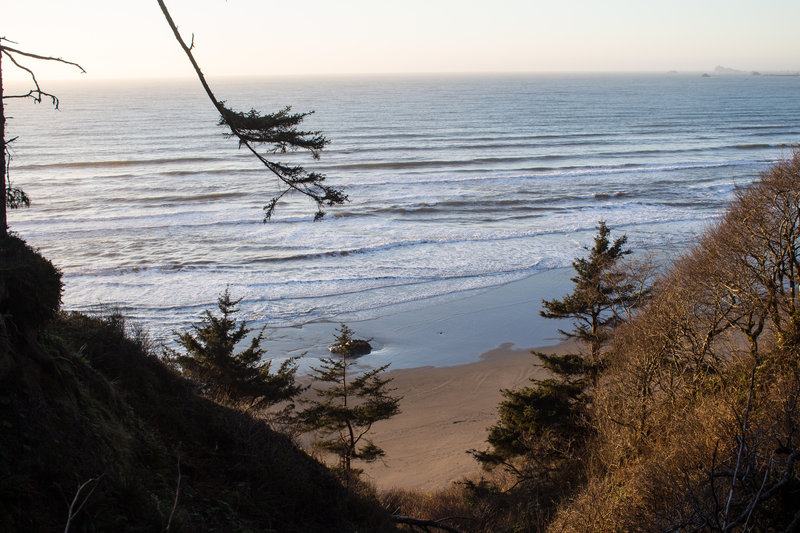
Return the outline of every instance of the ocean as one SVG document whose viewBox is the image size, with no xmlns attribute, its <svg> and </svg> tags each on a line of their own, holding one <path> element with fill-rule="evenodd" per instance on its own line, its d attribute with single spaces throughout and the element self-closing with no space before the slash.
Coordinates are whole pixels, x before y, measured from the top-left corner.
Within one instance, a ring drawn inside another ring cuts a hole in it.
<svg viewBox="0 0 800 533">
<path fill-rule="evenodd" d="M 627 234 L 631 249 L 673 252 L 686 246 L 724 210 L 737 187 L 747 185 L 775 160 L 788 155 L 800 138 L 800 77 L 727 75 L 704 78 L 697 74 L 445 76 L 209 79 L 218 96 L 236 109 L 313 111 L 304 128 L 323 131 L 332 142 L 317 162 L 301 153 L 281 157 L 327 174 L 329 183 L 344 187 L 352 200 L 313 223 L 314 206 L 295 196 L 280 204 L 272 221 L 264 224 L 262 208 L 277 191 L 274 179 L 216 125 L 215 111 L 196 81 L 79 82 L 45 85 L 60 97 L 60 110 L 19 100 L 7 101 L 8 135 L 13 137 L 11 179 L 32 198 L 32 208 L 9 212 L 9 227 L 64 270 L 64 308 L 92 312 L 107 307 L 119 309 L 145 327 L 156 342 L 171 342 L 173 331 L 187 329 L 227 286 L 252 325 L 276 331 L 319 324 L 353 323 L 424 307 L 566 267 L 589 245 L 601 218 L 618 235 Z"/>
</svg>

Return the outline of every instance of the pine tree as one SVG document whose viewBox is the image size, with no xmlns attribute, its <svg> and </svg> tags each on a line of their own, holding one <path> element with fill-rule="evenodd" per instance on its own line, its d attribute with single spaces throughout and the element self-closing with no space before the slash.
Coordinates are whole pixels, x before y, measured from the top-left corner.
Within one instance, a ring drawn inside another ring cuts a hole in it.
<svg viewBox="0 0 800 533">
<path fill-rule="evenodd" d="M 353 460 L 372 462 L 384 456 L 385 452 L 365 437 L 375 422 L 388 419 L 400 412 L 399 405 L 400 397 L 392 395 L 393 390 L 389 386 L 391 379 L 382 377 L 389 364 L 365 372 L 359 375 L 353 375 L 354 356 L 353 349 L 358 344 L 351 329 L 342 323 L 331 349 L 335 356 L 322 359 L 321 366 L 313 369 L 313 381 L 325 387 L 314 387 L 317 398 L 303 401 L 308 405 L 299 415 L 307 430 L 318 432 L 319 437 L 315 444 L 317 448 L 336 455 L 339 459 L 338 470 L 347 483 L 353 474 L 360 472 L 351 465 Z"/>
<path fill-rule="evenodd" d="M 296 365 L 294 358 L 288 359 L 281 364 L 276 373 L 271 373 L 271 361 L 261 362 L 266 350 L 261 348 L 263 329 L 250 339 L 249 345 L 245 350 L 235 353 L 235 348 L 252 330 L 247 327 L 247 321 L 243 320 L 237 325 L 234 315 L 239 311 L 236 307 L 241 300 L 232 300 L 227 288 L 219 297 L 217 303 L 221 316 L 215 316 L 207 309 L 200 323 L 192 326 L 193 332 L 176 333 L 178 343 L 186 353 L 167 348 L 165 354 L 169 360 L 177 364 L 187 377 L 198 384 L 202 392 L 218 403 L 247 410 L 264 409 L 275 403 L 292 399 L 304 389 L 295 383 Z"/>
<path fill-rule="evenodd" d="M 560 299 L 543 300 L 544 309 L 539 314 L 546 318 L 562 319 L 569 318 L 573 320 L 573 327 L 572 331 L 558 330 L 567 339 L 574 339 L 589 346 L 589 358 L 584 360 L 584 371 L 595 375 L 602 365 L 602 346 L 608 340 L 610 332 L 621 320 L 621 310 L 629 308 L 643 302 L 649 291 L 639 291 L 617 267 L 620 260 L 632 251 L 624 248 L 628 237 L 624 235 L 613 242 L 609 241 L 610 230 L 604 221 L 599 221 L 593 248 L 584 247 L 589 253 L 589 257 L 576 259 L 572 264 L 577 275 L 570 279 L 574 284 L 573 292 Z"/>
<path fill-rule="evenodd" d="M 590 408 L 594 389 L 604 364 L 603 347 L 613 330 L 627 314 L 646 301 L 652 289 L 634 281 L 619 266 L 622 258 L 632 252 L 625 247 L 628 238 L 623 236 L 611 242 L 609 238 L 610 232 L 604 221 L 600 220 L 592 249 L 587 247 L 588 257 L 576 259 L 572 264 L 576 274 L 572 279 L 574 291 L 560 299 L 544 300 L 540 315 L 546 318 L 573 319 L 573 330 L 558 330 L 567 339 L 573 339 L 589 348 L 585 351 L 562 355 L 531 352 L 553 376 L 543 380 L 532 379 L 533 386 L 502 390 L 504 399 L 498 407 L 498 422 L 490 428 L 487 440 L 490 448 L 484 451 L 472 451 L 473 456 L 487 468 L 502 465 L 520 481 L 534 481 L 541 488 L 550 482 L 552 490 L 559 491 L 558 486 L 573 481 L 576 474 L 575 463 L 588 435 L 587 414 Z"/>
</svg>

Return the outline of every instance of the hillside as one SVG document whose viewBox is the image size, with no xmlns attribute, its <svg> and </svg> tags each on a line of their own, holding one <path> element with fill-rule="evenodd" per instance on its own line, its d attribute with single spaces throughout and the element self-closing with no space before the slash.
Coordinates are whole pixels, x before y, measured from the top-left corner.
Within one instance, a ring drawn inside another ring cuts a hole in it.
<svg viewBox="0 0 800 533">
<path fill-rule="evenodd" d="M 586 382 L 541 380 L 519 397 L 522 416 L 515 424 L 514 447 L 524 448 L 481 481 L 452 486 L 436 494 L 397 490 L 382 494 L 385 509 L 426 520 L 456 521 L 468 531 L 795 531 L 800 529 L 800 363 L 800 149 L 762 174 L 752 185 L 738 189 L 726 213 L 700 236 L 695 244 L 661 270 L 646 303 L 620 321 L 603 338 L 596 378 Z M 370 493 L 348 493 L 328 470 L 260 421 L 197 396 L 191 385 L 150 352 L 145 336 L 128 330 L 119 315 L 96 318 L 57 312 L 61 277 L 52 265 L 15 238 L 0 241 L 0 502 L 0 529 L 11 531 L 115 531 L 391 531 L 390 518 Z M 543 384 L 556 392 L 579 386 L 580 396 L 563 394 L 559 404 L 536 401 Z M 566 424 L 554 406 L 564 408 L 574 423 Z M 528 424 L 542 414 L 550 416 L 548 424 Z M 623 269 L 616 271 L 634 279 L 642 273 Z"/>
<path fill-rule="evenodd" d="M 482 532 L 669 532 L 796 531 L 800 529 L 800 284 L 800 148 L 792 156 L 772 166 L 750 185 L 737 190 L 726 212 L 700 235 L 695 244 L 661 268 L 644 304 L 596 337 L 601 340 L 597 380 L 587 380 L 585 357 L 592 346 L 582 339 L 583 351 L 566 357 L 540 356 L 554 378 L 533 380 L 531 384 L 504 393 L 496 426 L 490 428 L 490 449 L 477 455 L 492 470 L 483 481 L 443 490 L 434 496 L 399 490 L 384 496 L 388 504 L 408 514 L 434 519 L 446 516 L 468 517 L 469 531 Z M 595 294 L 614 294 L 601 291 L 603 280 L 623 280 L 622 288 L 649 271 L 635 261 L 598 282 Z"/>
<path fill-rule="evenodd" d="M 548 529 L 556 531 L 795 531 L 800 525 L 800 477 L 797 470 L 800 448 L 800 293 L 800 149 L 767 170 L 751 186 L 738 190 L 726 213 L 681 257 L 662 275 L 650 304 L 631 321 L 615 331 L 609 347 L 608 361 L 591 407 L 586 483 L 571 494 Z"/>
<path fill-rule="evenodd" d="M 375 531 L 384 530 L 388 516 L 370 496 L 349 495 L 327 469 L 294 446 L 289 439 L 270 430 L 265 423 L 197 396 L 190 384 L 150 353 L 142 335 L 127 336 L 124 321 L 118 316 L 91 318 L 78 314 L 59 314 L 39 327 L 33 336 L 9 312 L 9 292 L 13 292 L 13 267 L 4 255 L 2 291 L 4 308 L 2 330 L 9 332 L 0 345 L 0 527 L 4 531 L 58 531 L 68 526 L 71 531 Z"/>
</svg>

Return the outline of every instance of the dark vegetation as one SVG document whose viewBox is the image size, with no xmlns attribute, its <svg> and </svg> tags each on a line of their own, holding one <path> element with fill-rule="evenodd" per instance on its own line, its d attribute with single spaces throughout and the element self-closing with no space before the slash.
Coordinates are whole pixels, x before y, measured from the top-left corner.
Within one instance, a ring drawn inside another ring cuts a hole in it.
<svg viewBox="0 0 800 533">
<path fill-rule="evenodd" d="M 199 396 L 195 387 L 150 352 L 146 336 L 126 334 L 125 320 L 113 314 L 100 318 L 55 312 L 50 293 L 39 299 L 10 299 L 6 291 L 2 298 L 3 348 L 0 352 L 0 527 L 4 531 L 57 531 L 68 526 L 71 531 L 265 531 L 371 531 L 384 529 L 388 516 L 366 492 L 347 491 L 333 474 L 262 421 Z M 3 246 L 22 247 L 34 265 L 43 259 L 12 236 L 3 240 Z M 16 267 L 2 255 L 2 282 L 6 289 Z M 48 269 L 47 276 L 58 278 L 58 271 Z"/>
<path fill-rule="evenodd" d="M 251 330 L 244 319 L 237 325 L 235 317 L 239 300 L 233 300 L 228 289 L 218 299 L 219 317 L 206 310 L 200 323 L 193 326 L 191 331 L 177 333 L 177 343 L 184 351 L 166 348 L 164 356 L 182 370 L 183 375 L 195 383 L 203 394 L 218 403 L 255 413 L 263 413 L 275 404 L 292 400 L 304 389 L 296 383 L 295 377 L 297 369 L 294 358 L 286 359 L 274 373 L 271 369 L 271 361 L 262 361 L 267 351 L 260 346 L 263 340 L 263 328 L 258 334 L 251 336 L 246 349 L 236 353 L 236 346 L 246 339 Z"/>
<path fill-rule="evenodd" d="M 561 331 L 563 338 L 579 340 L 580 352 L 561 355 L 533 352 L 543 367 L 549 370 L 552 377 L 533 381 L 532 386 L 503 390 L 504 399 L 498 407 L 498 422 L 489 429 L 488 450 L 471 452 L 488 470 L 501 465 L 512 476 L 520 490 L 526 489 L 537 502 L 537 511 L 545 520 L 562 498 L 569 494 L 572 487 L 583 479 L 581 464 L 588 435 L 593 431 L 586 414 L 591 409 L 600 374 L 607 364 L 604 348 L 614 328 L 636 308 L 645 303 L 650 290 L 646 283 L 636 283 L 621 267 L 621 260 L 631 252 L 625 248 L 626 236 L 609 241 L 610 229 L 601 221 L 591 249 L 587 248 L 588 257 L 574 260 L 573 292 L 560 299 L 544 301 L 541 315 L 547 318 L 572 320 L 573 330 Z"/>
</svg>

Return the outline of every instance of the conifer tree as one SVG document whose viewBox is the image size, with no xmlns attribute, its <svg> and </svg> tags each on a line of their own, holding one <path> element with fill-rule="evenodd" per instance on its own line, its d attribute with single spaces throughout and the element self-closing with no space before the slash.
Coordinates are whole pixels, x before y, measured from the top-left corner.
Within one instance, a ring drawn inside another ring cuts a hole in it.
<svg viewBox="0 0 800 533">
<path fill-rule="evenodd" d="M 588 435 L 587 413 L 591 405 L 592 395 L 604 363 L 603 347 L 615 326 L 632 310 L 645 303 L 652 289 L 634 281 L 620 266 L 620 261 L 632 251 L 624 248 L 628 237 L 623 236 L 611 242 L 609 238 L 610 232 L 604 221 L 600 221 L 592 248 L 585 247 L 589 257 L 576 259 L 572 264 L 576 274 L 572 279 L 574 291 L 560 299 L 543 300 L 543 309 L 539 314 L 545 318 L 572 319 L 573 330 L 559 330 L 566 340 L 573 339 L 588 350 L 562 355 L 532 352 L 553 377 L 542 380 L 532 379 L 533 386 L 502 390 L 504 399 L 498 407 L 499 421 L 490 428 L 487 441 L 491 448 L 484 451 L 472 451 L 473 456 L 487 468 L 503 465 L 520 481 L 533 480 L 541 486 L 550 481 L 556 487 L 570 481 L 575 473 L 574 462 Z"/>
<path fill-rule="evenodd" d="M 247 410 L 264 409 L 275 403 L 292 399 L 303 390 L 295 381 L 296 367 L 295 358 L 290 358 L 283 362 L 275 373 L 271 372 L 271 361 L 261 362 L 265 351 L 261 346 L 263 330 L 251 338 L 248 346 L 245 350 L 235 353 L 236 346 L 252 331 L 244 320 L 237 325 L 234 315 L 238 312 L 237 305 L 241 300 L 232 300 L 228 288 L 219 297 L 217 303 L 221 316 L 215 316 L 207 309 L 200 323 L 192 326 L 192 331 L 177 334 L 177 342 L 186 353 L 167 348 L 165 354 L 169 360 L 179 365 L 185 375 L 198 384 L 203 392 L 218 403 Z"/>
<path fill-rule="evenodd" d="M 303 401 L 308 406 L 298 415 L 308 431 L 317 431 L 320 438 L 314 444 L 318 448 L 336 455 L 339 459 L 338 470 L 347 483 L 357 471 L 352 465 L 353 460 L 372 462 L 385 455 L 384 451 L 365 437 L 375 423 L 387 419 L 399 413 L 400 397 L 392 395 L 393 390 L 389 386 L 391 379 L 383 376 L 389 364 L 355 375 L 352 368 L 355 363 L 353 351 L 358 342 L 353 337 L 353 331 L 342 323 L 335 338 L 336 342 L 330 347 L 335 356 L 322 359 L 321 366 L 313 369 L 313 381 L 323 387 L 314 387 L 317 398 Z"/>
<path fill-rule="evenodd" d="M 632 251 L 624 248 L 628 237 L 624 235 L 612 243 L 609 239 L 610 230 L 602 219 L 596 228 L 598 232 L 594 239 L 593 248 L 584 247 L 589 253 L 589 257 L 576 259 L 572 264 L 577 276 L 570 278 L 574 285 L 573 292 L 560 299 L 543 300 L 544 309 L 540 311 L 541 317 L 559 319 L 572 319 L 573 329 L 569 331 L 558 329 L 565 339 L 574 339 L 588 346 L 589 350 L 588 357 L 582 357 L 583 372 L 596 376 L 602 365 L 602 347 L 609 337 L 610 332 L 621 320 L 621 311 L 642 304 L 650 290 L 638 290 L 637 285 L 628 280 L 623 272 L 617 268 L 619 261 Z M 569 367 L 575 370 L 574 365 L 577 361 L 573 359 Z"/>
<path fill-rule="evenodd" d="M 329 141 L 321 132 L 299 130 L 298 127 L 310 113 L 292 113 L 289 105 L 273 113 L 262 113 L 254 109 L 247 112 L 236 111 L 230 108 L 213 93 L 192 52 L 194 45 L 194 34 L 189 45 L 182 37 L 163 0 L 156 0 L 173 34 L 189 60 L 201 85 L 220 116 L 219 125 L 229 128 L 228 136 L 237 138 L 240 148 L 246 149 L 273 175 L 277 178 L 281 186 L 281 191 L 264 206 L 265 222 L 271 218 L 279 201 L 288 194 L 294 192 L 301 194 L 315 203 L 317 209 L 314 219 L 318 220 L 324 216 L 324 208 L 342 204 L 349 200 L 343 189 L 325 184 L 326 176 L 320 173 L 307 171 L 302 165 L 286 165 L 265 154 L 285 153 L 289 151 L 306 150 L 316 159 Z M 258 146 L 268 146 L 264 153 L 258 151 Z"/>
</svg>

